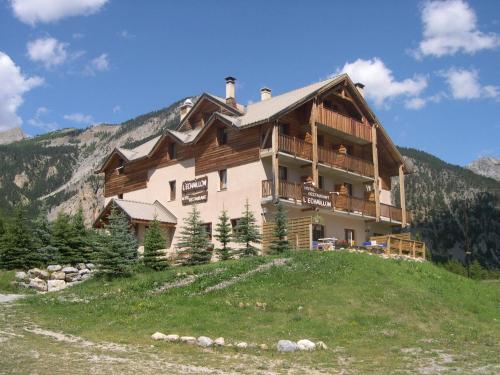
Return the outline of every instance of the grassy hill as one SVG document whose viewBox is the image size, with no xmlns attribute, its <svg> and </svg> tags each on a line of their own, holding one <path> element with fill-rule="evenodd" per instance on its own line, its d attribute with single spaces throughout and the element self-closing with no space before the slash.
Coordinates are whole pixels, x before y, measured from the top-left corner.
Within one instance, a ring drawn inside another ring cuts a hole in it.
<svg viewBox="0 0 500 375">
<path fill-rule="evenodd" d="M 148 347 L 154 343 L 159 355 L 186 356 L 193 363 L 208 363 L 217 368 L 230 369 L 236 363 L 248 363 L 248 368 L 269 369 L 271 361 L 279 372 L 299 366 L 331 373 L 344 370 L 348 373 L 388 373 L 396 371 L 426 372 L 495 373 L 500 367 L 500 283 L 474 281 L 450 273 L 430 263 L 386 260 L 373 256 L 343 252 L 327 253 L 297 252 L 289 255 L 288 263 L 255 273 L 226 288 L 206 293 L 206 288 L 243 274 L 274 259 L 270 257 L 259 257 L 187 268 L 177 268 L 162 272 L 140 272 L 129 278 L 108 281 L 95 279 L 59 293 L 39 295 L 26 299 L 18 306 L 16 315 L 28 317 L 34 323 L 46 329 L 77 335 L 93 341 L 104 341 Z M 278 354 L 275 350 L 263 351 L 252 349 L 246 351 L 251 357 L 241 357 L 234 348 L 203 350 L 195 346 L 153 342 L 149 336 L 156 331 L 196 336 L 225 337 L 227 342 L 243 341 L 274 346 L 279 339 L 298 340 L 304 338 L 324 341 L 330 350 L 290 355 Z M 188 280 L 196 279 L 189 285 L 173 288 L 157 294 L 154 290 L 168 283 Z"/>
</svg>

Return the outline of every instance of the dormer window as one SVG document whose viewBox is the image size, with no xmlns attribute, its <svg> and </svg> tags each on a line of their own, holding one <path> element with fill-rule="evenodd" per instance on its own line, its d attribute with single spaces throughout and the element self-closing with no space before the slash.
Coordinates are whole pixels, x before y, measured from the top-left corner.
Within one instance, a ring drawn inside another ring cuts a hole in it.
<svg viewBox="0 0 500 375">
<path fill-rule="evenodd" d="M 176 143 L 170 143 L 168 147 L 169 160 L 170 159 L 172 160 L 177 158 L 177 147 Z"/>
<path fill-rule="evenodd" d="M 217 142 L 219 146 L 227 144 L 228 138 L 227 129 L 225 128 L 218 128 L 217 131 Z"/>
</svg>

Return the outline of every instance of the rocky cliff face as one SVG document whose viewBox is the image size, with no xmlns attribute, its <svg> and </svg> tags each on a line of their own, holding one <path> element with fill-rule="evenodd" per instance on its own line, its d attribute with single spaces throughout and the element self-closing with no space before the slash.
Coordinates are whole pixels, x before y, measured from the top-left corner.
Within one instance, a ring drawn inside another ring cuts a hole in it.
<svg viewBox="0 0 500 375">
<path fill-rule="evenodd" d="M 179 101 L 166 108 L 146 114 L 117 125 L 102 124 L 83 129 L 65 129 L 0 146 L 0 210 L 8 213 L 17 202 L 22 202 L 28 205 L 28 209 L 33 215 L 44 201 L 50 208 L 49 218 L 54 218 L 61 209 L 72 214 L 82 205 L 88 225 L 92 223 L 103 203 L 102 176 L 95 175 L 94 172 L 104 159 L 117 146 L 132 146 L 154 137 L 161 133 L 164 129 L 176 126 L 179 121 Z"/>
<path fill-rule="evenodd" d="M 4 144 L 8 144 L 17 141 L 27 138 L 26 134 L 20 129 L 22 128 L 15 128 L 7 130 L 3 131 L 0 131 L 0 145 Z"/>
<path fill-rule="evenodd" d="M 500 158 L 492 157 L 483 157 L 474 161 L 465 167 L 476 173 L 488 177 L 490 177 L 500 182 Z"/>
</svg>

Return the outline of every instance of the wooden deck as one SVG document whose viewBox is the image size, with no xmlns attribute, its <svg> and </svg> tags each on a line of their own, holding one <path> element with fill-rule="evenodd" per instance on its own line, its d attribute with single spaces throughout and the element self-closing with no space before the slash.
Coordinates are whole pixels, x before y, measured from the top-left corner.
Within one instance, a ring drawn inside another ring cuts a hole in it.
<svg viewBox="0 0 500 375">
<path fill-rule="evenodd" d="M 339 113 L 325 107 L 322 104 L 317 106 L 317 122 L 328 127 L 368 143 L 372 142 L 371 127 L 369 124 L 360 122 L 352 118 Z"/>
<path fill-rule="evenodd" d="M 385 244 L 384 253 L 390 255 L 404 255 L 409 256 L 415 258 L 419 258 L 426 259 L 426 246 L 424 242 L 413 240 L 411 238 L 410 233 L 405 233 L 403 234 L 395 234 L 380 236 L 371 237 L 369 241 L 375 241 L 379 244 Z"/>
</svg>

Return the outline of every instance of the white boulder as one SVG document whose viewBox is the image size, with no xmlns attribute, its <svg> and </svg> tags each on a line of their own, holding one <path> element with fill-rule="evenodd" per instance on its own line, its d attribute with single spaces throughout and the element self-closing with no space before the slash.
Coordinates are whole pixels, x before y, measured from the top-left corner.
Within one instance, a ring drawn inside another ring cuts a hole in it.
<svg viewBox="0 0 500 375">
<path fill-rule="evenodd" d="M 296 343 L 289 340 L 279 340 L 278 344 L 277 345 L 277 350 L 280 352 L 295 352 L 298 348 Z"/>
<path fill-rule="evenodd" d="M 157 341 L 162 340 L 166 340 L 166 335 L 160 332 L 155 332 L 151 337 L 152 339 Z"/>
<path fill-rule="evenodd" d="M 78 269 L 74 267 L 67 266 L 67 267 L 62 268 L 62 272 L 67 273 L 78 273 Z"/>
<path fill-rule="evenodd" d="M 64 272 L 58 271 L 56 271 L 52 273 L 50 277 L 51 280 L 65 280 L 66 274 Z"/>
<path fill-rule="evenodd" d="M 180 339 L 181 342 L 189 344 L 196 344 L 197 340 L 195 337 L 189 336 L 181 336 Z"/>
<path fill-rule="evenodd" d="M 322 341 L 318 341 L 317 343 L 316 341 L 316 347 L 321 350 L 327 350 L 328 348 L 326 344 Z"/>
<path fill-rule="evenodd" d="M 62 268 L 62 266 L 60 265 L 49 265 L 47 268 L 48 271 L 51 272 L 56 272 L 61 270 Z"/>
<path fill-rule="evenodd" d="M 81 277 L 78 273 L 78 271 L 75 273 L 66 273 L 65 276 L 65 281 L 68 282 L 73 282 L 78 281 L 82 278 Z"/>
<path fill-rule="evenodd" d="M 217 346 L 224 346 L 225 344 L 225 339 L 223 337 L 219 337 L 214 340 L 214 344 Z"/>
<path fill-rule="evenodd" d="M 165 339 L 170 342 L 175 342 L 179 341 L 179 335 L 175 334 L 171 334 L 167 335 Z"/>
<path fill-rule="evenodd" d="M 81 269 L 78 271 L 79 275 L 83 276 L 84 275 L 89 274 L 91 271 L 89 269 L 85 268 L 83 269 Z"/>
<path fill-rule="evenodd" d="M 92 263 L 87 263 L 86 266 L 89 270 L 94 270 L 96 268 L 94 264 Z"/>
<path fill-rule="evenodd" d="M 66 286 L 66 282 L 63 280 L 57 279 L 55 280 L 48 280 L 47 283 L 47 291 L 50 292 L 55 291 L 59 291 L 65 288 Z"/>
<path fill-rule="evenodd" d="M 197 343 L 198 345 L 204 347 L 209 347 L 213 345 L 213 341 L 211 338 L 204 336 L 200 336 L 199 338 L 198 336 Z"/>
<path fill-rule="evenodd" d="M 82 270 L 87 268 L 85 263 L 78 263 L 76 266 L 76 267 L 78 270 Z"/>
<path fill-rule="evenodd" d="M 244 349 L 248 348 L 248 344 L 245 342 L 238 342 L 240 343 L 236 344 L 236 347 L 240 349 Z"/>
<path fill-rule="evenodd" d="M 36 278 L 46 280 L 49 278 L 49 274 L 46 270 L 42 270 L 38 268 L 33 268 L 35 269 L 30 269 L 28 272 L 28 274 L 31 279 Z"/>
<path fill-rule="evenodd" d="M 37 277 L 30 280 L 29 287 L 35 289 L 39 291 L 47 291 L 47 282 Z"/>
<path fill-rule="evenodd" d="M 15 273 L 15 279 L 20 282 L 27 281 L 28 279 L 28 274 L 26 272 L 20 271 Z"/>
<path fill-rule="evenodd" d="M 316 349 L 316 344 L 308 339 L 298 340 L 297 345 L 298 349 L 302 351 L 312 351 Z"/>
</svg>

